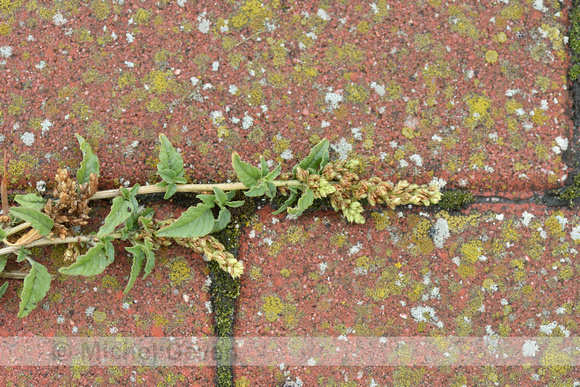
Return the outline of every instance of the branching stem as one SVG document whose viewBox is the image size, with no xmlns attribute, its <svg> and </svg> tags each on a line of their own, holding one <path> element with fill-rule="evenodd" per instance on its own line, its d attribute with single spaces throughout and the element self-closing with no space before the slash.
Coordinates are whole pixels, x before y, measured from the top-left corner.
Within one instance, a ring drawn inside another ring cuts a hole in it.
<svg viewBox="0 0 580 387">
<path fill-rule="evenodd" d="M 241 183 L 222 183 L 218 184 L 177 184 L 177 192 L 199 192 L 197 193 L 206 192 L 213 193 L 213 187 L 217 187 L 224 191 L 241 190 L 247 190 L 250 188 Z M 98 191 L 89 200 L 106 199 L 114 198 L 121 195 L 119 189 L 114 189 L 110 190 Z M 163 193 L 166 191 L 166 187 L 159 187 L 155 185 L 148 186 L 141 186 L 137 193 L 139 195 L 144 194 Z M 304 184 L 298 180 L 276 180 L 271 183 L 278 187 L 300 186 Z"/>
<path fill-rule="evenodd" d="M 29 248 L 46 245 L 51 245 L 68 243 L 89 242 L 94 241 L 98 241 L 95 235 L 92 236 L 77 236 L 67 237 L 63 239 L 59 238 L 55 238 L 53 239 L 45 237 L 25 245 L 26 248 Z M 20 246 L 8 246 L 0 249 L 0 256 L 6 254 L 13 253 L 17 252 L 20 248 Z M 107 236 L 112 237 L 116 239 L 121 237 L 123 235 L 120 233 L 111 233 L 106 235 Z"/>
</svg>

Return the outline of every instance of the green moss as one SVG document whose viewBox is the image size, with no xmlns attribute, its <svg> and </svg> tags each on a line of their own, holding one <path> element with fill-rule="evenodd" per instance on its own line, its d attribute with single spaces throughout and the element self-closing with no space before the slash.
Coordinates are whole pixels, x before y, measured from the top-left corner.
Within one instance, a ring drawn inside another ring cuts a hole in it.
<svg viewBox="0 0 580 387">
<path fill-rule="evenodd" d="M 569 207 L 573 207 L 576 201 L 580 196 L 580 174 L 577 174 L 572 180 L 572 184 L 560 190 L 559 193 L 556 190 L 555 193 L 559 196 L 557 196 L 560 200 L 565 202 Z"/>
<path fill-rule="evenodd" d="M 442 193 L 441 200 L 437 204 L 440 208 L 448 210 L 457 210 L 464 206 L 474 202 L 473 194 L 456 190 L 451 191 L 447 191 Z"/>
<path fill-rule="evenodd" d="M 235 303 L 240 293 L 240 279 L 234 279 L 227 273 L 221 270 L 215 261 L 210 261 L 208 265 L 211 273 L 212 283 L 210 290 L 212 303 L 212 308 L 215 317 L 214 330 L 217 336 L 224 339 L 220 340 L 216 346 L 217 374 L 216 386 L 234 386 L 232 367 L 231 369 L 232 344 L 229 338 L 233 336 L 233 331 L 235 312 Z M 255 203 L 239 192 L 233 200 L 246 200 L 246 204 L 238 208 L 231 208 L 232 220 L 226 228 L 213 235 L 235 256 L 239 247 L 239 234 L 246 223 L 256 211 Z"/>
</svg>

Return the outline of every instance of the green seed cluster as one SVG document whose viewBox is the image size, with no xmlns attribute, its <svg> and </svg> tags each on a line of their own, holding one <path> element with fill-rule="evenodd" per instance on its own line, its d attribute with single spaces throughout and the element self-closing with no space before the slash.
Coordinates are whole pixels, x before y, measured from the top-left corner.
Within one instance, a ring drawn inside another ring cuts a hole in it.
<svg viewBox="0 0 580 387">
<path fill-rule="evenodd" d="M 396 186 L 377 177 L 361 180 L 354 171 L 358 164 L 358 160 L 348 160 L 350 161 L 330 162 L 325 165 L 320 175 L 310 173 L 306 170 L 298 167 L 296 173 L 296 178 L 306 184 L 308 188 L 313 190 L 315 198 L 329 198 L 331 204 L 335 211 L 341 210 L 348 221 L 362 224 L 366 222 L 362 215 L 363 209 L 360 200 L 366 198 L 370 205 L 386 204 L 392 209 L 400 205 L 410 204 L 427 206 L 438 203 L 441 198 L 441 194 L 437 186 L 411 184 L 405 180 L 398 182 Z"/>
</svg>

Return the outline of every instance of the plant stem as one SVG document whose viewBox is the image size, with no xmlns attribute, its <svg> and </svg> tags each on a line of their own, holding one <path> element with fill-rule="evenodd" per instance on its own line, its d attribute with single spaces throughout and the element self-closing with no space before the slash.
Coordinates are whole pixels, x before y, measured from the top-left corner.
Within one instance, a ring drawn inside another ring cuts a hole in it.
<svg viewBox="0 0 580 387">
<path fill-rule="evenodd" d="M 21 224 L 13 227 L 7 230 L 5 230 L 6 236 L 10 236 L 19 232 L 20 231 L 24 230 L 31 226 L 32 225 L 28 222 L 25 222 Z"/>
<path fill-rule="evenodd" d="M 213 186 L 225 191 L 250 189 L 241 183 L 221 183 L 219 184 L 177 184 L 177 192 L 206 192 L 213 193 Z M 121 195 L 119 189 L 114 189 L 110 190 L 98 191 L 89 200 L 106 199 L 113 198 Z M 162 193 L 166 192 L 166 187 L 159 187 L 155 185 L 148 186 L 141 186 L 137 193 L 138 195 L 143 194 Z M 274 185 L 278 187 L 287 186 L 300 186 L 304 184 L 298 180 L 273 180 Z"/>
<path fill-rule="evenodd" d="M 51 239 L 46 237 L 25 245 L 26 248 L 30 248 L 45 245 L 51 245 L 69 243 L 89 242 L 98 240 L 94 235 L 92 236 L 80 236 L 66 237 L 65 239 L 57 238 Z M 21 246 L 11 246 L 0 249 L 0 256 L 6 254 L 13 253 L 19 250 Z M 122 236 L 121 233 L 111 233 L 106 235 L 115 238 L 119 238 Z"/>
<path fill-rule="evenodd" d="M 15 279 L 23 280 L 29 273 L 27 272 L 12 271 L 8 272 L 4 272 L 0 273 L 0 278 Z M 51 281 L 52 280 L 56 279 L 56 275 L 55 275 L 50 274 Z"/>
</svg>

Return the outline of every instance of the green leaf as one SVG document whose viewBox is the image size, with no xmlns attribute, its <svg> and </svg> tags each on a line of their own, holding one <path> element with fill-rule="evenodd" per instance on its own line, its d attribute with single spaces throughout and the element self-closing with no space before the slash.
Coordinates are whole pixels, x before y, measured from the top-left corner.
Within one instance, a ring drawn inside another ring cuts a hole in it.
<svg viewBox="0 0 580 387">
<path fill-rule="evenodd" d="M 31 251 L 26 249 L 22 246 L 20 246 L 20 247 L 17 258 L 17 262 L 21 262 L 29 258 Z"/>
<path fill-rule="evenodd" d="M 240 207 L 244 205 L 245 201 L 233 201 L 231 202 L 227 202 L 227 206 L 232 207 L 230 208 L 235 208 Z"/>
<path fill-rule="evenodd" d="M 147 259 L 146 265 L 144 270 L 145 274 L 144 273 L 143 279 L 147 278 L 148 275 L 150 275 L 155 265 L 155 257 L 154 255 L 152 243 L 148 241 L 145 241 L 145 247 L 143 250 Z"/>
<path fill-rule="evenodd" d="M 177 187 L 175 183 L 170 183 L 167 187 L 164 197 L 165 200 L 169 199 L 172 196 L 177 192 Z"/>
<path fill-rule="evenodd" d="M 232 190 L 228 192 L 227 192 L 226 196 L 228 201 L 232 200 L 235 196 L 237 192 L 236 190 Z"/>
<path fill-rule="evenodd" d="M 216 196 L 215 195 L 203 194 L 199 194 L 195 197 L 198 199 L 202 201 L 205 206 L 206 204 L 209 208 L 213 208 L 215 205 Z"/>
<path fill-rule="evenodd" d="M 279 163 L 279 165 L 272 171 L 268 173 L 265 177 L 266 181 L 272 182 L 281 172 L 281 163 Z"/>
<path fill-rule="evenodd" d="M 90 174 L 94 173 L 99 177 L 99 172 L 100 166 L 98 158 L 94 153 L 88 142 L 85 141 L 84 138 L 77 134 L 75 134 L 80 145 L 80 148 L 83 154 L 83 159 L 77 172 L 77 179 L 80 185 L 90 181 Z"/>
<path fill-rule="evenodd" d="M 50 287 L 51 279 L 46 267 L 30 259 L 29 262 L 33 265 L 28 275 L 25 277 L 22 291 L 20 296 L 21 300 L 19 307 L 18 318 L 26 317 L 37 305 L 45 296 Z"/>
<path fill-rule="evenodd" d="M 145 254 L 142 247 L 143 245 L 138 244 L 131 247 L 127 247 L 124 249 L 133 254 L 133 262 L 129 281 L 124 291 L 124 294 L 127 294 L 133 286 L 136 279 L 140 271 L 145 258 Z"/>
<path fill-rule="evenodd" d="M 53 226 L 53 220 L 45 214 L 38 211 L 32 208 L 20 207 L 13 207 L 8 211 L 13 215 L 24 220 L 24 221 L 29 222 L 33 228 L 39 231 L 40 235 L 44 236 L 50 233 Z"/>
<path fill-rule="evenodd" d="M 1 257 L 0 255 L 0 273 L 3 272 L 4 269 L 6 265 L 7 261 L 7 257 L 6 255 L 2 255 Z"/>
<path fill-rule="evenodd" d="M 267 162 L 263 156 L 260 156 L 261 168 L 261 177 L 265 177 L 269 172 L 269 168 Z"/>
<path fill-rule="evenodd" d="M 249 164 L 242 161 L 239 156 L 235 151 L 232 155 L 232 163 L 235 171 L 239 179 L 246 187 L 251 188 L 255 186 L 258 182 L 261 177 L 261 172 L 259 168 L 254 167 Z"/>
<path fill-rule="evenodd" d="M 308 188 L 302 195 L 298 201 L 298 206 L 293 208 L 288 208 L 287 212 L 294 215 L 298 216 L 302 214 L 310 205 L 312 205 L 314 198 L 314 193 L 312 189 Z"/>
<path fill-rule="evenodd" d="M 39 211 L 43 209 L 46 203 L 46 200 L 38 195 L 36 194 L 30 193 L 25 195 L 16 195 L 14 200 L 24 207 L 39 210 Z"/>
<path fill-rule="evenodd" d="M 289 196 L 289 197 L 279 209 L 272 214 L 276 215 L 282 213 L 287 208 L 294 203 L 298 195 L 296 187 L 288 187 L 291 192 Z"/>
<path fill-rule="evenodd" d="M 0 288 L 0 297 L 1 299 L 7 289 L 8 286 L 8 282 L 5 282 Z"/>
<path fill-rule="evenodd" d="M 105 235 L 113 232 L 115 228 L 124 222 L 130 217 L 132 212 L 134 212 L 133 203 L 126 200 L 123 197 L 119 196 L 114 198 L 110 212 L 105 219 L 104 225 L 100 228 L 97 234 L 97 238 L 101 238 Z"/>
<path fill-rule="evenodd" d="M 73 275 L 94 276 L 102 273 L 108 265 L 112 263 L 114 259 L 114 251 L 111 251 L 112 244 L 108 240 L 107 243 L 100 241 L 93 247 L 87 251 L 84 255 L 78 256 L 76 262 L 69 266 L 60 268 L 59 272 L 66 275 Z"/>
<path fill-rule="evenodd" d="M 245 191 L 244 194 L 249 197 L 251 197 L 262 196 L 266 191 L 266 185 L 262 181 L 258 183 L 258 185 L 252 187 L 249 191 Z"/>
<path fill-rule="evenodd" d="M 322 139 L 316 146 L 312 148 L 308 156 L 300 162 L 299 166 L 304 169 L 308 170 L 312 173 L 318 173 L 324 166 L 328 161 L 329 157 L 328 153 L 329 143 L 328 139 Z M 296 172 L 297 166 L 294 166 L 293 171 L 294 177 Z"/>
<path fill-rule="evenodd" d="M 157 165 L 159 175 L 164 181 L 157 186 L 163 187 L 166 185 L 162 183 L 170 184 L 165 194 L 164 199 L 170 198 L 177 190 L 175 183 L 185 183 L 184 172 L 185 174 L 183 160 L 181 154 L 176 150 L 168 139 L 163 133 L 159 137 L 161 145 L 160 153 L 159 155 L 160 161 Z"/>
<path fill-rule="evenodd" d="M 228 202 L 228 197 L 225 193 L 224 191 L 223 191 L 219 188 L 214 186 L 213 189 L 215 194 L 215 198 L 216 198 L 221 209 L 222 207 L 223 209 L 224 205 Z"/>
<path fill-rule="evenodd" d="M 159 230 L 156 234 L 158 236 L 187 238 L 204 236 L 208 234 L 213 230 L 214 220 L 209 206 L 203 204 L 199 204 L 195 207 L 191 207 L 186 211 L 172 224 Z"/>
<path fill-rule="evenodd" d="M 164 181 L 170 184 L 175 182 L 174 181 L 174 180 L 177 176 L 176 172 L 170 169 L 165 169 L 161 171 L 158 171 L 158 175 L 161 176 Z"/>
<path fill-rule="evenodd" d="M 4 230 L 0 228 L 0 241 L 4 239 L 5 237 L 6 239 L 6 234 Z"/>
<path fill-rule="evenodd" d="M 230 211 L 224 208 L 222 209 L 221 209 L 219 213 L 218 218 L 215 222 L 212 232 L 216 232 L 221 230 L 225 228 L 229 223 L 231 219 L 231 215 Z"/>
<path fill-rule="evenodd" d="M 271 199 L 273 199 L 275 197 L 276 193 L 276 186 L 271 182 L 270 181 L 266 182 L 266 184 L 267 189 L 266 190 L 266 195 Z"/>
</svg>

